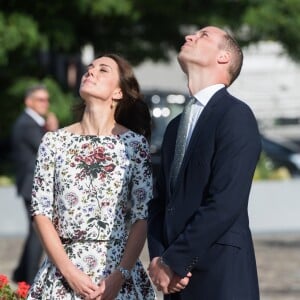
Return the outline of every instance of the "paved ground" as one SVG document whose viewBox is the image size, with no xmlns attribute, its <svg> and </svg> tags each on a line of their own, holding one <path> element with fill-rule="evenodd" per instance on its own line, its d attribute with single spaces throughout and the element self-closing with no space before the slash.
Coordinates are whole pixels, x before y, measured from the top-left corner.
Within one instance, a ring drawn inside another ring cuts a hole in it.
<svg viewBox="0 0 300 300">
<path fill-rule="evenodd" d="M 292 234 L 259 234 L 254 236 L 261 293 L 261 300 L 300 300 L 300 232 Z M 7 274 L 10 278 L 13 269 L 15 266 L 20 253 L 23 241 L 23 237 L 9 237 L 0 236 L 0 273 Z M 145 265 L 149 264 L 146 248 L 142 254 L 141 258 Z M 162 299 L 160 295 L 158 299 Z"/>
</svg>

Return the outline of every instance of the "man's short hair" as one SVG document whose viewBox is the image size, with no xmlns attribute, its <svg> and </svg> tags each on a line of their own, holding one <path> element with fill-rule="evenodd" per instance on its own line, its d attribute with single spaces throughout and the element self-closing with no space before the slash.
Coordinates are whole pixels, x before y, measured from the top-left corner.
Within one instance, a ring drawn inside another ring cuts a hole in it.
<svg viewBox="0 0 300 300">
<path fill-rule="evenodd" d="M 238 43 L 233 36 L 228 33 L 227 32 L 224 36 L 224 43 L 222 44 L 222 48 L 229 51 L 231 53 L 232 57 L 229 67 L 228 71 L 230 75 L 230 81 L 229 85 L 231 85 L 239 75 L 242 67 L 243 61 L 243 53 L 241 48 Z"/>
<path fill-rule="evenodd" d="M 28 88 L 25 92 L 25 99 L 29 97 L 34 93 L 39 90 L 43 90 L 48 92 L 48 90 L 46 86 L 42 84 L 35 84 L 37 85 L 33 85 Z"/>
</svg>

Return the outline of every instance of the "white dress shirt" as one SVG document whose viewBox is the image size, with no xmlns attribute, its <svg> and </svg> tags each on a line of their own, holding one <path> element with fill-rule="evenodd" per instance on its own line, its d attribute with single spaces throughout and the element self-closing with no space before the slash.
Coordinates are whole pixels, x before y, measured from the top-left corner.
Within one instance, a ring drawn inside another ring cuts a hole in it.
<svg viewBox="0 0 300 300">
<path fill-rule="evenodd" d="M 194 128 L 198 119 L 199 119 L 200 115 L 204 108 L 215 93 L 226 85 L 223 84 L 217 84 L 210 86 L 198 91 L 193 97 L 198 100 L 193 104 L 191 110 L 191 115 L 188 126 L 188 130 L 186 148 L 189 142 Z"/>
<path fill-rule="evenodd" d="M 42 116 L 40 116 L 37 112 L 32 109 L 27 107 L 26 109 L 25 107 L 25 112 L 41 127 L 45 126 L 46 121 L 45 120 Z"/>
</svg>

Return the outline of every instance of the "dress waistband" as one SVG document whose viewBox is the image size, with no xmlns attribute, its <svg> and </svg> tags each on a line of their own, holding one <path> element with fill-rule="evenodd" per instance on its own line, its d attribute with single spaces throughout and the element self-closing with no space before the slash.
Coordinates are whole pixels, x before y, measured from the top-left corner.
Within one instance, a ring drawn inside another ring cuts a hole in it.
<svg viewBox="0 0 300 300">
<path fill-rule="evenodd" d="M 91 243 L 104 242 L 108 242 L 111 240 L 101 240 L 85 239 L 72 239 L 64 238 L 60 237 L 60 239 L 62 243 L 63 244 L 70 245 L 68 244 L 83 243 Z"/>
</svg>

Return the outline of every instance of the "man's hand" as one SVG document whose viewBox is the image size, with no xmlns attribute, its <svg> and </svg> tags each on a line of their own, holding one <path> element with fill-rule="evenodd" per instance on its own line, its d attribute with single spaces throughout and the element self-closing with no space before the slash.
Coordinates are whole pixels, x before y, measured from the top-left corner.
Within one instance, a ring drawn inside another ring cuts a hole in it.
<svg viewBox="0 0 300 300">
<path fill-rule="evenodd" d="M 59 122 L 56 116 L 53 112 L 50 112 L 47 114 L 45 126 L 46 131 L 56 131 L 59 127 Z"/>
<path fill-rule="evenodd" d="M 166 265 L 161 263 L 160 261 L 160 257 L 156 257 L 154 258 L 153 258 L 148 268 L 149 274 L 150 277 L 154 285 L 156 286 L 157 290 L 161 291 L 165 294 L 169 294 L 168 287 L 174 275 L 174 272 Z"/>
<path fill-rule="evenodd" d="M 174 275 L 168 287 L 168 292 L 170 293 L 174 293 L 179 292 L 185 288 L 187 286 L 192 275 L 193 274 L 189 272 L 186 277 L 182 278 L 175 274 Z"/>
</svg>

